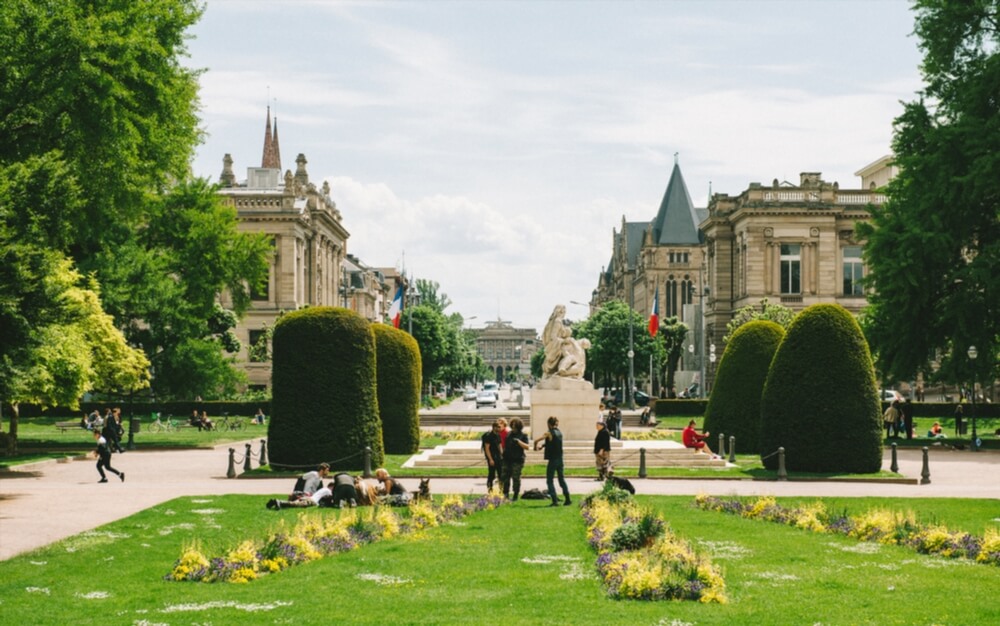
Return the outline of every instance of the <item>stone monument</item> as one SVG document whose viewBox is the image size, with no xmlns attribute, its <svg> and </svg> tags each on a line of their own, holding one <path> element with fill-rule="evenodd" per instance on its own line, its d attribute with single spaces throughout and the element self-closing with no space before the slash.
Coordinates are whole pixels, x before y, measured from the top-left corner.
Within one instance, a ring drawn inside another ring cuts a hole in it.
<svg viewBox="0 0 1000 626">
<path fill-rule="evenodd" d="M 531 420 L 533 438 L 540 436 L 545 430 L 548 417 L 553 416 L 559 418 L 559 427 L 566 442 L 575 445 L 592 444 L 595 436 L 595 421 L 600 418 L 600 393 L 590 382 L 583 379 L 586 366 L 586 351 L 590 346 L 589 340 L 573 338 L 572 331 L 565 319 L 565 305 L 556 305 L 544 329 L 542 339 L 545 355 L 543 366 L 543 378 L 532 391 Z"/>
</svg>

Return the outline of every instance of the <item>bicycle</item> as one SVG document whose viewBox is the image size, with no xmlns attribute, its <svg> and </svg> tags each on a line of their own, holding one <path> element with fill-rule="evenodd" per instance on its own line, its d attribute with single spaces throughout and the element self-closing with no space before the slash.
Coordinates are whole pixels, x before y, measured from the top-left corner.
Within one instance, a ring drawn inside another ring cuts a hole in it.
<svg viewBox="0 0 1000 626">
<path fill-rule="evenodd" d="M 218 424 L 218 429 L 226 431 L 242 431 L 246 429 L 246 425 L 243 419 L 235 417 L 231 418 L 228 414 L 224 414 L 222 419 Z"/>
<path fill-rule="evenodd" d="M 156 413 L 155 419 L 149 426 L 149 430 L 154 433 L 165 432 L 169 432 L 177 430 L 177 423 L 169 415 L 166 420 L 161 420 L 160 415 Z"/>
</svg>

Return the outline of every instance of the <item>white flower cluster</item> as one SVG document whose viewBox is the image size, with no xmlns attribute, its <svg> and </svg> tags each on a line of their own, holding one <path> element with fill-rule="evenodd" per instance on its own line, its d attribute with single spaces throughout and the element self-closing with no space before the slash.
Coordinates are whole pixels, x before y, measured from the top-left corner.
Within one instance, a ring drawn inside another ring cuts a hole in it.
<svg viewBox="0 0 1000 626">
<path fill-rule="evenodd" d="M 222 608 L 230 608 L 242 611 L 249 612 L 271 611 L 284 606 L 291 606 L 293 602 L 276 601 L 268 603 L 242 603 L 234 601 L 213 601 L 196 604 L 192 603 L 186 604 L 170 605 L 160 610 L 161 613 L 194 612 Z"/>
<path fill-rule="evenodd" d="M 413 582 L 412 580 L 388 575 L 371 573 L 362 573 L 357 575 L 357 578 L 363 580 L 370 581 L 383 586 L 408 584 Z"/>
</svg>

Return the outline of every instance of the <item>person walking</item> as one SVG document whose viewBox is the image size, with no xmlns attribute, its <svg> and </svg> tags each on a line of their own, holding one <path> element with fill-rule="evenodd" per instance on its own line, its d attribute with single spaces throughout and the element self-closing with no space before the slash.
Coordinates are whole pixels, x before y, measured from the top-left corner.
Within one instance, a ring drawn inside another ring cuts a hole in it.
<svg viewBox="0 0 1000 626">
<path fill-rule="evenodd" d="M 100 432 L 95 430 L 93 434 L 97 446 L 95 452 L 98 459 L 96 467 L 101 478 L 98 483 L 106 483 L 108 482 L 104 469 L 116 474 L 123 483 L 125 479 L 125 473 L 114 468 L 110 465 L 111 453 L 108 442 Z"/>
<path fill-rule="evenodd" d="M 120 439 L 123 432 L 120 422 L 120 414 L 116 408 L 116 412 L 112 413 L 111 417 L 105 422 L 101 433 L 102 437 L 106 440 L 109 453 L 116 452 L 123 453 L 124 451 L 120 444 Z"/>
<path fill-rule="evenodd" d="M 487 462 L 488 473 L 487 480 L 487 492 L 492 491 L 495 480 L 502 483 L 502 475 L 501 440 L 500 434 L 502 427 L 500 420 L 495 420 L 492 425 L 491 430 L 483 434 L 481 438 L 482 443 L 481 447 Z"/>
<path fill-rule="evenodd" d="M 886 433 L 886 439 L 891 437 L 898 438 L 899 436 L 899 426 L 901 414 L 900 413 L 897 400 L 893 400 L 889 407 L 886 410 L 883 415 L 883 422 Z"/>
<path fill-rule="evenodd" d="M 906 398 L 900 410 L 902 419 L 902 426 L 906 439 L 909 440 L 913 440 L 914 420 L 914 407 L 910 398 Z"/>
<path fill-rule="evenodd" d="M 534 450 L 538 449 L 540 443 L 544 440 L 544 458 L 547 462 L 546 477 L 548 492 L 551 499 L 551 506 L 558 506 L 558 498 L 555 490 L 554 479 L 558 475 L 558 481 L 565 498 L 563 504 L 567 506 L 571 504 L 569 489 L 565 480 L 563 452 L 563 437 L 561 432 L 558 428 L 558 419 L 554 416 L 550 416 L 547 421 L 548 431 L 534 441 Z"/>
<path fill-rule="evenodd" d="M 596 424 L 597 432 L 594 445 L 595 464 L 598 472 L 598 476 L 597 481 L 603 481 L 607 476 L 608 469 L 610 465 L 610 453 L 611 449 L 610 436 L 603 420 L 599 419 Z"/>
<path fill-rule="evenodd" d="M 521 481 L 521 475 L 525 461 L 525 452 L 529 447 L 529 438 L 523 431 L 523 421 L 515 416 L 510 422 L 511 429 L 506 439 L 506 444 L 502 449 L 503 463 L 502 483 L 505 498 L 510 498 L 510 490 L 513 485 L 513 501 L 517 501 L 520 493 Z"/>
</svg>

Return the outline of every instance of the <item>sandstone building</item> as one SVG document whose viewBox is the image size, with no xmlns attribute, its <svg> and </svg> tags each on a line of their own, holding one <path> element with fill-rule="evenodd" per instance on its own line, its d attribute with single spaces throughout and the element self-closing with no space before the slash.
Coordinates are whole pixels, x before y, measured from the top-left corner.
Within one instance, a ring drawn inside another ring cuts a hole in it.
<svg viewBox="0 0 1000 626">
<path fill-rule="evenodd" d="M 862 243 L 854 235 L 855 223 L 869 219 L 868 205 L 879 205 L 886 199 L 877 190 L 895 174 L 888 156 L 858 171 L 863 189 L 840 189 L 839 184 L 823 181 L 820 173 L 804 172 L 797 183 L 774 181 L 768 186 L 753 182 L 738 195 L 712 194 L 707 209 L 694 208 L 679 168 L 676 162 L 657 215 L 650 222 L 628 222 L 623 219 L 620 230 L 613 231 L 611 260 L 601 273 L 591 301 L 592 309 L 613 298 L 624 300 L 643 315 L 649 314 L 657 285 L 660 293 L 660 319 L 676 314 L 692 331 L 677 383 L 679 390 L 689 382 L 699 380 L 703 359 L 709 388 L 712 380 L 712 345 L 721 355 L 726 326 L 738 308 L 759 303 L 764 298 L 796 310 L 821 302 L 837 302 L 856 315 L 866 304 L 863 279 Z"/>
<path fill-rule="evenodd" d="M 388 306 L 387 295 L 393 287 L 385 282 L 383 272 L 367 266 L 347 253 L 348 232 L 326 181 L 319 188 L 309 179 L 305 154 L 297 155 L 295 172 L 282 170 L 277 121 L 272 122 L 268 107 L 261 163 L 259 167 L 248 167 L 245 181 L 239 182 L 234 174 L 232 157 L 226 153 L 220 178 L 220 195 L 236 210 L 240 230 L 267 234 L 272 239 L 273 251 L 267 284 L 252 294 L 252 307 L 234 330 L 244 347 L 237 359 L 248 373 L 251 388 L 262 389 L 270 386 L 271 365 L 268 352 L 247 350 L 257 344 L 281 312 L 296 310 L 305 306 L 344 306 L 355 310 L 372 321 L 382 321 Z"/>
</svg>

